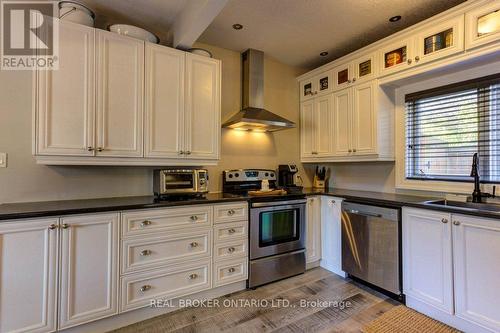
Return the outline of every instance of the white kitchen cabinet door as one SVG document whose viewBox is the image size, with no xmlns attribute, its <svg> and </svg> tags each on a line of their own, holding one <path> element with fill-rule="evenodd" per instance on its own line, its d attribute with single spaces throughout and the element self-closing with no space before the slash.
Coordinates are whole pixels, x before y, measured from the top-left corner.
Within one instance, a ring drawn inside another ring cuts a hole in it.
<svg viewBox="0 0 500 333">
<path fill-rule="evenodd" d="M 315 122 L 314 109 L 314 100 L 308 100 L 301 103 L 300 110 L 300 128 L 301 136 L 300 134 L 301 148 L 301 157 L 304 158 L 309 157 L 313 157 L 315 130 L 314 126 Z"/>
<path fill-rule="evenodd" d="M 451 221 L 451 217 L 448 213 L 416 209 L 404 208 L 402 225 L 403 265 L 403 288 L 407 298 L 413 298 L 448 314 L 453 314 L 453 277 Z"/>
<path fill-rule="evenodd" d="M 500 39 L 500 1 L 491 1 L 487 0 L 482 2 L 478 2 L 478 6 L 465 14 L 465 46 L 466 50 L 491 43 L 498 42 Z"/>
<path fill-rule="evenodd" d="M 321 202 L 320 197 L 313 196 L 315 197 L 307 197 L 307 207 L 306 230 L 306 263 L 310 263 L 315 262 L 321 259 Z"/>
<path fill-rule="evenodd" d="M 56 328 L 56 317 L 57 303 L 56 299 L 57 277 L 57 248 L 58 219 L 21 220 L 0 223 L 0 332 L 53 332 Z"/>
<path fill-rule="evenodd" d="M 353 68 L 351 63 L 348 63 L 338 66 L 333 69 L 334 81 L 334 90 L 336 91 L 342 89 L 351 85 L 354 74 L 353 72 Z"/>
<path fill-rule="evenodd" d="M 95 40 L 94 36 L 95 30 L 85 26 L 64 21 L 61 21 L 59 31 L 59 70 L 42 70 L 37 72 L 36 97 L 36 155 L 45 155 L 94 156 L 94 128 L 95 106 L 94 94 L 95 88 L 94 47 Z"/>
<path fill-rule="evenodd" d="M 321 267 L 345 278 L 346 274 L 342 270 L 342 250 L 341 233 L 342 223 L 341 219 L 342 213 L 341 209 L 342 199 L 328 196 L 321 196 L 321 254 Z"/>
<path fill-rule="evenodd" d="M 97 124 L 97 155 L 108 157 L 143 157 L 143 109 L 144 77 L 144 42 L 136 39 L 105 31 L 97 30 Z"/>
<path fill-rule="evenodd" d="M 351 154 L 351 123 L 352 95 L 352 89 L 349 88 L 333 93 L 333 102 L 334 122 L 333 120 L 334 131 L 333 142 L 335 154 L 339 156 L 346 156 Z"/>
<path fill-rule="evenodd" d="M 455 316 L 490 329 L 496 332 L 500 331 L 500 308 L 498 304 L 500 297 L 500 267 L 499 263 L 500 253 L 500 222 L 497 220 L 458 215 L 453 215 L 453 245 L 455 300 Z"/>
<path fill-rule="evenodd" d="M 408 38 L 403 40 L 397 41 L 388 45 L 384 47 L 380 50 L 378 55 L 379 69 L 380 76 L 391 74 L 396 72 L 410 68 L 413 64 L 414 50 L 414 38 Z"/>
<path fill-rule="evenodd" d="M 185 52 L 159 45 L 146 43 L 145 52 L 146 56 L 145 91 L 145 156 L 156 158 L 178 158 L 183 157 L 182 153 L 184 142 L 184 86 L 185 64 Z"/>
<path fill-rule="evenodd" d="M 220 61 L 218 60 L 192 54 L 186 54 L 186 110 L 185 114 L 186 132 L 186 136 L 185 153 L 189 159 L 194 159 L 215 160 L 219 158 L 221 127 L 220 124 L 220 100 L 221 68 Z"/>
<path fill-rule="evenodd" d="M 377 74 L 377 70 L 376 53 L 371 53 L 358 58 L 352 62 L 352 67 L 354 68 L 353 73 L 354 76 L 352 80 L 354 84 L 365 82 L 374 78 Z"/>
<path fill-rule="evenodd" d="M 118 271 L 119 213 L 97 214 L 67 217 L 61 219 L 61 261 L 60 284 L 59 313 L 59 328 L 63 329 L 113 315 L 118 313 Z"/>
<path fill-rule="evenodd" d="M 357 155 L 362 155 L 377 154 L 377 139 L 376 135 L 377 121 L 374 104 L 375 98 L 375 82 L 372 81 L 355 86 L 352 88 L 353 92 L 352 127 L 352 142 L 351 144 L 352 152 Z"/>
<path fill-rule="evenodd" d="M 314 125 L 315 143 L 314 151 L 316 156 L 320 157 L 333 156 L 333 144 L 332 140 L 333 136 L 333 118 L 332 95 L 330 94 L 318 97 L 314 99 Z"/>
<path fill-rule="evenodd" d="M 440 23 L 436 22 L 432 26 L 421 31 L 416 34 L 416 54 L 413 60 L 414 60 L 415 65 L 443 58 L 464 51 L 464 18 L 463 14 L 461 14 L 454 18 L 446 20 Z"/>
</svg>

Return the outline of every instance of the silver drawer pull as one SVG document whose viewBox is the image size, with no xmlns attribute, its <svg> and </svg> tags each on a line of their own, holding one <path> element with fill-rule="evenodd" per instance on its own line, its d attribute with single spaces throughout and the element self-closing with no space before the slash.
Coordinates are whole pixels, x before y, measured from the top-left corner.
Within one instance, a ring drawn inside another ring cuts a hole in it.
<svg viewBox="0 0 500 333">
<path fill-rule="evenodd" d="M 235 214 L 235 211 L 232 209 L 231 209 L 226 213 L 230 216 L 231 216 Z"/>
<path fill-rule="evenodd" d="M 50 224 L 48 228 L 49 230 L 53 230 L 57 228 L 58 226 L 55 224 Z"/>
<path fill-rule="evenodd" d="M 148 220 L 144 220 L 146 221 L 141 222 L 140 226 L 143 228 L 152 224 L 152 222 Z"/>
<path fill-rule="evenodd" d="M 143 256 L 148 256 L 152 254 L 152 251 L 150 250 L 145 250 L 141 251 L 140 255 Z"/>
<path fill-rule="evenodd" d="M 228 269 L 229 274 L 230 273 L 234 273 L 236 271 L 235 268 L 232 267 Z"/>
<path fill-rule="evenodd" d="M 228 250 L 229 253 L 233 253 L 236 249 L 233 247 L 229 247 Z"/>
<path fill-rule="evenodd" d="M 444 218 L 442 218 L 441 222 L 445 224 L 448 223 L 448 219 Z"/>
<path fill-rule="evenodd" d="M 197 274 L 193 273 L 194 274 L 190 274 L 188 278 L 191 280 L 195 279 L 199 276 Z"/>
<path fill-rule="evenodd" d="M 232 228 L 228 230 L 229 235 L 230 234 L 233 234 L 237 231 L 233 228 Z"/>
<path fill-rule="evenodd" d="M 198 220 L 198 216 L 194 215 L 189 218 L 193 221 L 197 221 Z"/>
<path fill-rule="evenodd" d="M 145 285 L 141 287 L 140 290 L 141 292 L 145 292 L 151 289 L 153 287 L 150 285 Z"/>
<path fill-rule="evenodd" d="M 198 247 L 199 244 L 197 242 L 193 242 L 189 244 L 191 245 L 190 246 L 193 248 Z"/>
</svg>

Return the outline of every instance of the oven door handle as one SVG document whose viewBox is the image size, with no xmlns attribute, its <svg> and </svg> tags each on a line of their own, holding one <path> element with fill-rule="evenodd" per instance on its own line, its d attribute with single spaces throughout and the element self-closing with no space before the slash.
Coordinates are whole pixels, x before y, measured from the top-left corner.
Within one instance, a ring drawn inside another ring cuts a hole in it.
<svg viewBox="0 0 500 333">
<path fill-rule="evenodd" d="M 360 211 L 358 210 L 351 209 L 347 211 L 352 214 L 366 216 L 370 217 L 374 217 L 381 218 L 382 216 L 382 214 L 372 213 Z"/>
<path fill-rule="evenodd" d="M 279 206 L 297 204 L 304 204 L 308 201 L 305 199 L 299 199 L 295 200 L 282 201 L 266 202 L 258 202 L 252 203 L 252 207 L 268 207 Z"/>
</svg>

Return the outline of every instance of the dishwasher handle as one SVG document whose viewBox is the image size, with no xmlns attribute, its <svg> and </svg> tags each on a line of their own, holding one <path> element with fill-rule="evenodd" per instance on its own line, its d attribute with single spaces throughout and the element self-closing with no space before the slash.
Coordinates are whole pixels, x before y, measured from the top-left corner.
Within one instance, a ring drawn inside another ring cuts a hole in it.
<svg viewBox="0 0 500 333">
<path fill-rule="evenodd" d="M 359 215 L 365 216 L 372 217 L 382 218 L 384 216 L 381 214 L 373 213 L 360 211 L 358 210 L 351 209 L 346 211 L 350 212 L 348 213 Z"/>
</svg>

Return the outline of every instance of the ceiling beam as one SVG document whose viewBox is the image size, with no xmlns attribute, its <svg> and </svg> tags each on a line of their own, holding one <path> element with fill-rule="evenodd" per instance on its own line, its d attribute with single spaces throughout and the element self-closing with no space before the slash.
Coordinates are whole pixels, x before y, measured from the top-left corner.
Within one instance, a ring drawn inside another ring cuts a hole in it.
<svg viewBox="0 0 500 333">
<path fill-rule="evenodd" d="M 186 49 L 190 48 L 225 6 L 229 0 L 188 0 L 188 3 L 184 9 L 177 18 L 172 26 L 173 44 L 173 48 Z"/>
</svg>

